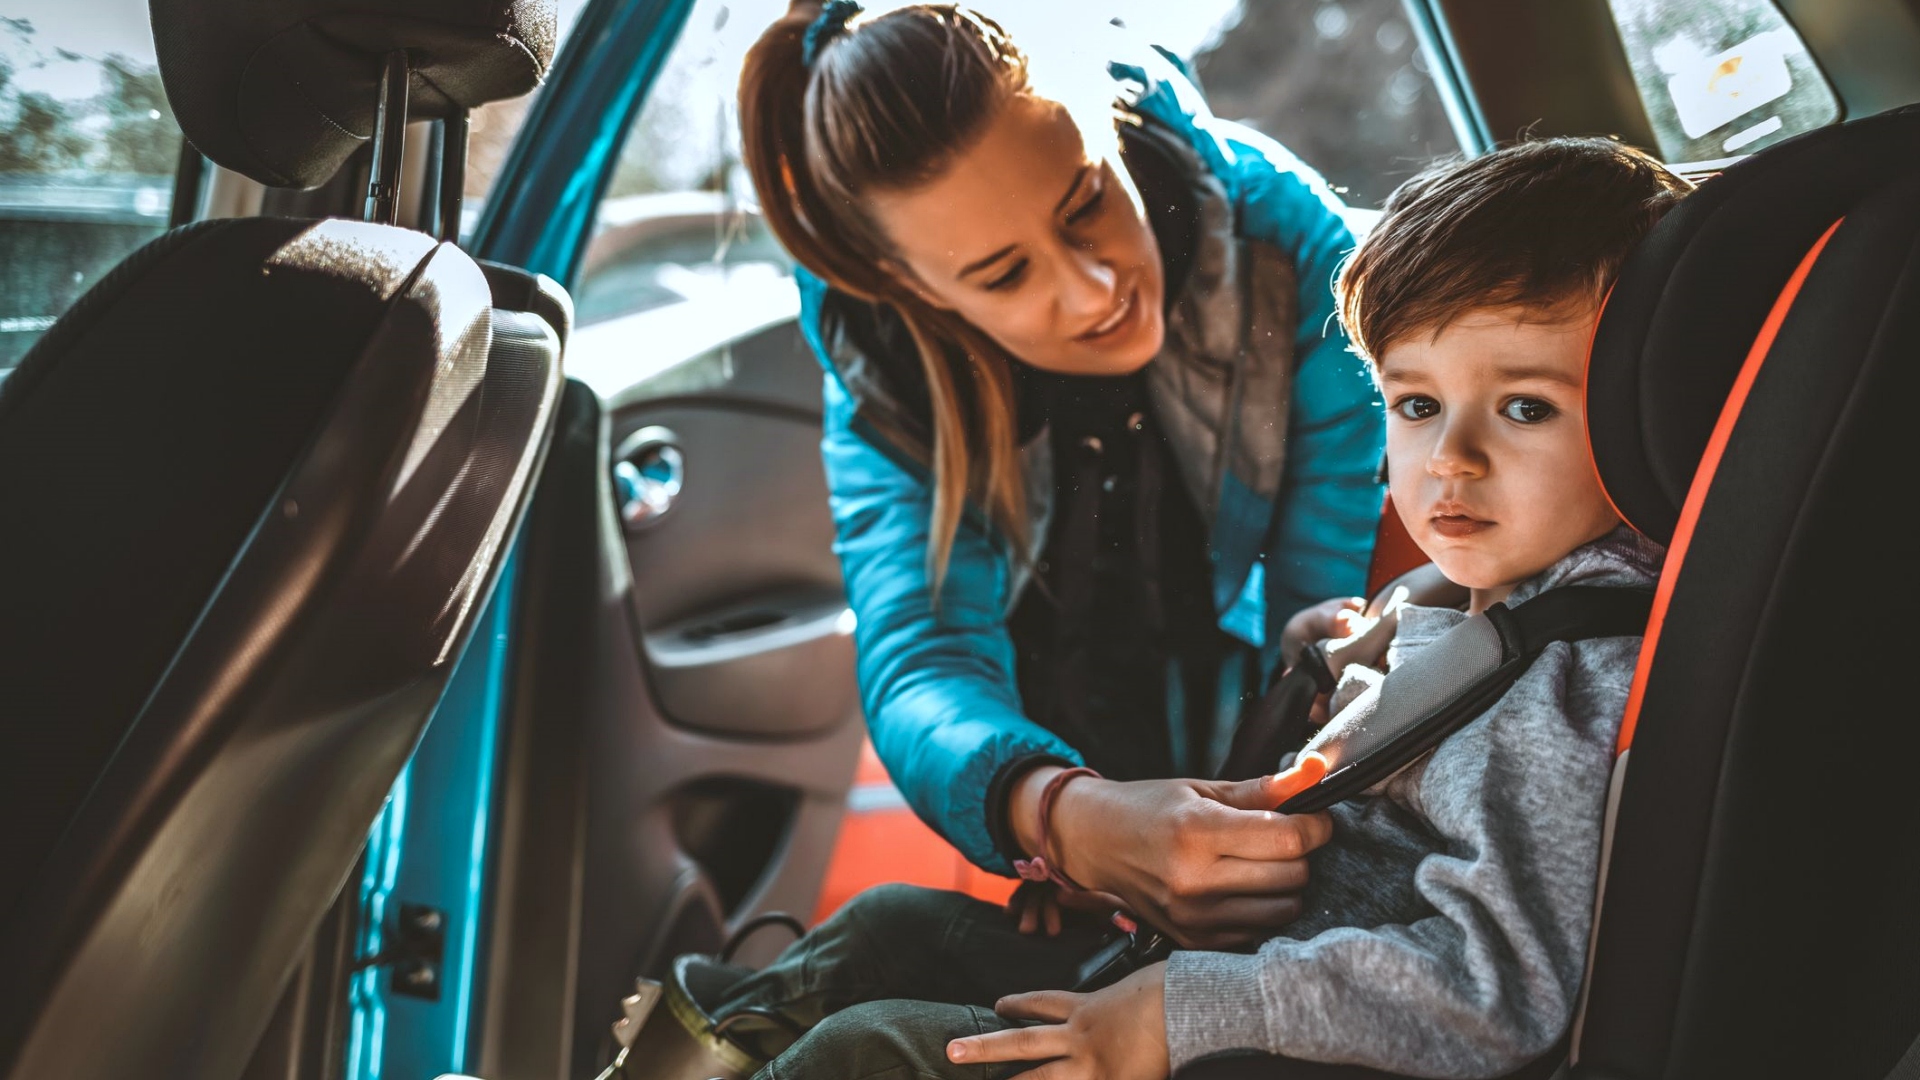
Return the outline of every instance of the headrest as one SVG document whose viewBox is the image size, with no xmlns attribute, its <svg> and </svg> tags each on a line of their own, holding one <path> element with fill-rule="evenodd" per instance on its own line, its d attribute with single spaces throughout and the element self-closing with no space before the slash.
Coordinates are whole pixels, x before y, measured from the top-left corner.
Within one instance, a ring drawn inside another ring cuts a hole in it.
<svg viewBox="0 0 1920 1080">
<path fill-rule="evenodd" d="M 1703 184 L 1653 229 L 1624 265 L 1596 329 L 1588 368 L 1587 405 L 1592 454 L 1608 494 L 1629 525 L 1663 544 L 1670 543 L 1695 472 L 1732 386 L 1773 304 L 1809 250 L 1853 205 L 1895 177 L 1920 169 L 1920 105 L 1804 134 L 1739 162 Z"/>
<path fill-rule="evenodd" d="M 557 30 L 555 0 L 149 0 L 157 54 L 168 99 L 189 141 L 213 162 L 272 186 L 311 187 L 327 181 L 354 150 L 373 137 L 384 54 L 404 48 L 411 64 L 409 116 L 421 120 L 527 93 L 543 80 L 554 53 Z"/>
</svg>

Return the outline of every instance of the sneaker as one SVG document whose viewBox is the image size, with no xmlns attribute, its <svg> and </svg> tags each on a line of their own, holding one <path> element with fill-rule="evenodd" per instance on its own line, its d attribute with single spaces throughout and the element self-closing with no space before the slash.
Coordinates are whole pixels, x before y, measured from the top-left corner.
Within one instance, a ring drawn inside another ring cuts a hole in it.
<svg viewBox="0 0 1920 1080">
<path fill-rule="evenodd" d="M 614 1029 L 624 1048 L 624 1075 L 632 1080 L 746 1080 L 766 1063 L 735 1040 L 734 1023 L 722 1029 L 704 1002 L 717 1001 L 727 988 L 752 973 L 751 969 L 724 963 L 698 953 L 677 957 L 667 981 L 637 980 L 639 1007 L 630 1009 Z"/>
<path fill-rule="evenodd" d="M 688 953 L 677 958 L 665 983 L 645 978 L 636 979 L 636 993 L 622 1001 L 623 1017 L 613 1025 L 623 1080 L 745 1080 L 804 1033 L 794 1022 L 771 1010 L 747 1007 L 717 1021 L 713 1014 L 731 988 L 755 972 L 730 960 L 744 940 L 768 925 L 786 926 L 798 937 L 805 927 L 789 914 L 769 913 L 747 921 L 731 936 L 717 957 Z"/>
</svg>

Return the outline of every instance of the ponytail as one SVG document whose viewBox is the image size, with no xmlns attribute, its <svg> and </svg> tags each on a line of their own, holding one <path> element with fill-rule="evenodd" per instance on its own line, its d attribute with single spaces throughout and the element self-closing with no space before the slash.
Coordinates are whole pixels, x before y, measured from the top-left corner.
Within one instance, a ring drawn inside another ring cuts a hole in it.
<svg viewBox="0 0 1920 1080">
<path fill-rule="evenodd" d="M 792 256 L 835 288 L 864 301 L 887 304 L 901 316 L 919 352 L 931 403 L 933 495 L 926 564 L 936 600 L 966 502 L 974 499 L 1016 552 L 1023 552 L 1027 528 L 1026 495 L 1019 458 L 1011 362 L 1002 348 L 958 316 L 928 304 L 889 272 L 892 248 L 880 228 L 858 209 L 867 193 L 925 183 L 973 139 L 1005 100 L 1028 89 L 1025 58 L 995 22 L 953 5 L 915 5 L 823 34 L 820 0 L 794 0 L 787 13 L 764 32 L 745 59 L 738 98 L 744 155 L 766 221 Z M 931 68 L 941 70 L 943 79 L 918 77 Z M 829 23 L 845 17 L 844 7 L 830 14 Z M 811 29 L 813 64 L 806 63 Z"/>
</svg>

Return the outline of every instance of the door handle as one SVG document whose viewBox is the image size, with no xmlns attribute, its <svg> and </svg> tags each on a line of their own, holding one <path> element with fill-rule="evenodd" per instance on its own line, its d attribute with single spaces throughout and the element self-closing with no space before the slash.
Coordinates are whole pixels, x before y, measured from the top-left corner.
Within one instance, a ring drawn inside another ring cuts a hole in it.
<svg viewBox="0 0 1920 1080">
<path fill-rule="evenodd" d="M 857 711 L 853 637 L 856 621 L 841 594 L 793 594 L 760 597 L 719 610 L 712 610 L 648 631 L 642 636 L 650 684 L 665 716 L 678 725 L 740 736 L 788 739 L 827 731 Z"/>
<path fill-rule="evenodd" d="M 677 434 L 663 426 L 647 426 L 636 431 L 624 440 L 614 456 L 615 462 L 612 468 L 615 495 L 621 518 L 627 530 L 636 530 L 651 525 L 672 509 L 683 489 L 685 478 L 685 459 Z"/>
</svg>

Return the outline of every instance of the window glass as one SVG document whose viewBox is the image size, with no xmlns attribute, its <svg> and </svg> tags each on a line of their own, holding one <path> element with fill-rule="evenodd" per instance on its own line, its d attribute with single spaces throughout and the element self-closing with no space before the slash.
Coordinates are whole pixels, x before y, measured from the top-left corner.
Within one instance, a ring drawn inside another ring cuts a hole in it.
<svg viewBox="0 0 1920 1080">
<path fill-rule="evenodd" d="M 584 376 L 604 364 L 619 365 L 622 386 L 647 375 L 634 365 L 670 367 L 713 360 L 715 346 L 794 309 L 791 263 L 755 212 L 751 185 L 742 164 L 734 96 L 744 56 L 761 31 L 788 8 L 785 0 L 697 0 L 681 38 L 627 137 L 573 293 L 584 335 L 571 344 L 570 369 Z M 1108 21 L 1190 60 L 1217 113 L 1246 121 L 1283 141 L 1360 206 L 1376 206 L 1399 180 L 1456 146 L 1399 0 L 1199 0 L 1171 6 L 1162 0 L 1051 0 L 1041 4 L 975 0 L 1028 46 L 1090 38 Z M 643 358 L 630 348 L 639 339 L 652 345 Z M 869 12 L 899 5 L 868 3 Z"/>
<path fill-rule="evenodd" d="M 1610 0 L 1611 9 L 1663 158 L 1672 163 L 1708 168 L 1840 119 L 1841 104 L 1797 33 L 1769 0 Z"/>
<path fill-rule="evenodd" d="M 10 369 L 60 314 L 120 259 L 166 229 L 181 137 L 161 87 L 144 0 L 15 0 L 0 21 L 0 373 Z"/>
<path fill-rule="evenodd" d="M 483 105 L 470 110 L 469 142 L 462 207 L 462 236 L 468 236 L 477 221 L 495 180 L 526 118 L 533 101 L 544 89 L 544 84 L 532 93 Z M 557 39 L 565 49 L 570 32 L 587 0 L 556 0 Z"/>
<path fill-rule="evenodd" d="M 757 214 L 751 213 L 751 186 L 741 161 L 734 94 L 745 55 L 762 30 L 787 10 L 786 0 L 698 0 L 675 48 L 630 131 L 601 206 L 575 294 L 578 322 L 585 325 L 713 297 L 722 289 L 776 288 L 791 275 L 790 263 Z"/>
<path fill-rule="evenodd" d="M 1376 209 L 1400 182 L 1459 147 L 1432 80 L 1430 64 L 1408 21 L 1402 0 L 1245 0 L 1194 55 L 1193 66 L 1216 115 L 1242 121 L 1280 141 L 1323 175 L 1351 206 Z"/>
</svg>

